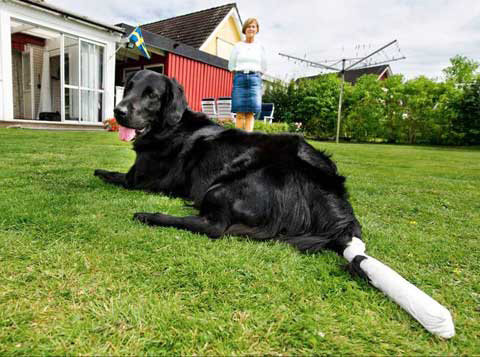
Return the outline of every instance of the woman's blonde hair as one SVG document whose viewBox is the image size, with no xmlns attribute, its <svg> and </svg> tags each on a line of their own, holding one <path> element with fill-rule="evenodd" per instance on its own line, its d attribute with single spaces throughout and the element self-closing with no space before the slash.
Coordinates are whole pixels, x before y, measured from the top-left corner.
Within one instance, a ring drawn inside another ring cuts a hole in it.
<svg viewBox="0 0 480 357">
<path fill-rule="evenodd" d="M 250 24 L 255 23 L 257 27 L 257 34 L 259 31 L 259 24 L 257 19 L 255 18 L 248 18 L 244 23 L 242 29 L 242 33 L 245 34 L 246 34 L 246 29 Z"/>
</svg>

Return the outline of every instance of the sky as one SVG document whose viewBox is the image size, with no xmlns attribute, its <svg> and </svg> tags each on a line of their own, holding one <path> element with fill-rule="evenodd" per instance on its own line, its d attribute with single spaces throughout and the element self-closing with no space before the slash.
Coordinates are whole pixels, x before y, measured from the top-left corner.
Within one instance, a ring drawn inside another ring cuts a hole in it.
<svg viewBox="0 0 480 357">
<path fill-rule="evenodd" d="M 402 74 L 408 79 L 423 75 L 435 79 L 442 79 L 442 70 L 449 65 L 449 59 L 457 54 L 480 61 L 480 0 L 236 0 L 175 0 L 171 1 L 139 0 L 46 0 L 51 4 L 103 22 L 114 24 L 122 22 L 134 25 L 152 22 L 234 2 L 236 2 L 242 21 L 250 17 L 256 17 L 260 25 L 260 31 L 256 38 L 265 46 L 268 57 L 268 69 L 267 73 L 280 79 L 287 79 L 328 72 L 286 59 L 277 53 L 283 53 L 313 61 L 332 65 L 334 60 L 364 56 L 394 40 L 399 41 L 372 58 L 372 63 L 385 61 L 405 56 L 406 59 L 390 62 L 393 74 Z"/>
</svg>

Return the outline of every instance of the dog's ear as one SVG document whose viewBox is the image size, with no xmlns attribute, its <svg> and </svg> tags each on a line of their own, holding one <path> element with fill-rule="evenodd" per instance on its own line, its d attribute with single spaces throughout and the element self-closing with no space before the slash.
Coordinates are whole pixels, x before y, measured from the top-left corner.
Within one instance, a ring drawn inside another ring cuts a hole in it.
<svg viewBox="0 0 480 357">
<path fill-rule="evenodd" d="M 164 98 L 163 109 L 163 118 L 171 127 L 180 121 L 184 113 L 187 108 L 187 102 L 184 93 L 183 87 L 174 79 L 168 79 L 167 88 L 167 92 Z"/>
</svg>

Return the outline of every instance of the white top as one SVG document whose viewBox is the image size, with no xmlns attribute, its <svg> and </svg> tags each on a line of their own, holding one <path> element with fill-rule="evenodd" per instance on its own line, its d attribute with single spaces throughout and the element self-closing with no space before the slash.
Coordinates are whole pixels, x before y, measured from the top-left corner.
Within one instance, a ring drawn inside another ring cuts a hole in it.
<svg viewBox="0 0 480 357">
<path fill-rule="evenodd" d="M 264 48 L 259 42 L 255 41 L 251 43 L 247 43 L 242 41 L 236 44 L 233 49 L 230 58 L 228 67 L 230 71 L 253 71 L 258 72 L 265 73 L 267 66 L 266 60 L 266 56 Z"/>
</svg>

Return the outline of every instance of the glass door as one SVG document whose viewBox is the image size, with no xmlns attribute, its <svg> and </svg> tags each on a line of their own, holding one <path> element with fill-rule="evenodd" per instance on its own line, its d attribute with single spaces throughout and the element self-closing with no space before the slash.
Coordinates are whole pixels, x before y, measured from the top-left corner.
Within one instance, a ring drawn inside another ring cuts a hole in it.
<svg viewBox="0 0 480 357">
<path fill-rule="evenodd" d="M 79 68 L 80 64 L 79 61 L 80 55 L 79 40 L 80 39 L 64 35 L 63 63 L 64 77 L 64 106 L 65 120 L 78 121 L 80 120 L 80 107 L 79 84 Z"/>
<path fill-rule="evenodd" d="M 82 39 L 64 35 L 64 106 L 65 120 L 70 120 L 82 122 L 93 123 L 101 122 L 103 117 L 104 71 L 104 46 Z"/>
</svg>

